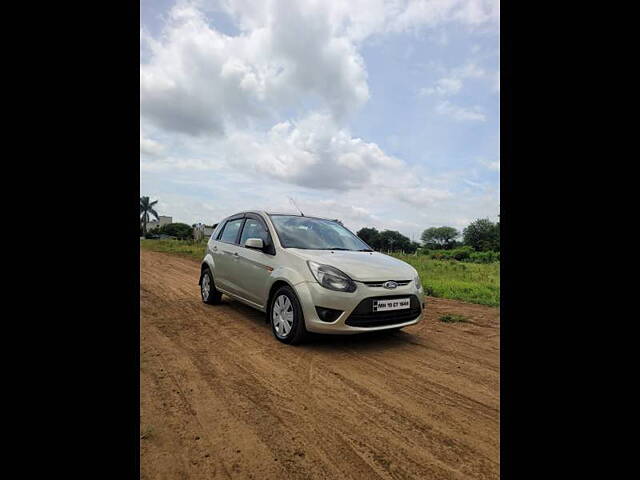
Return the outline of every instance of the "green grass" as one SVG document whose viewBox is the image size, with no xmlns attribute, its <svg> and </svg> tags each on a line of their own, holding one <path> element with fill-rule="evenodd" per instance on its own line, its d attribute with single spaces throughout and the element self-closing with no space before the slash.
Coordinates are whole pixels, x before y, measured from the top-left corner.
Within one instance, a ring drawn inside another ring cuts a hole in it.
<svg viewBox="0 0 640 480">
<path fill-rule="evenodd" d="M 453 314 L 447 314 L 442 316 L 438 319 L 442 322 L 447 323 L 463 323 L 469 321 L 463 315 Z"/>
<path fill-rule="evenodd" d="M 467 263 L 451 260 L 433 260 L 424 255 L 413 255 L 393 254 L 393 256 L 409 263 L 418 271 L 422 280 L 425 293 L 431 296 L 459 300 L 491 306 L 500 306 L 500 263 L 481 264 Z M 191 241 L 167 240 L 155 240 L 141 239 L 140 244 L 141 248 L 161 252 L 185 256 L 199 261 L 203 259 L 207 242 L 195 243 Z"/>
<path fill-rule="evenodd" d="M 140 239 L 140 248 L 142 249 L 179 255 L 195 259 L 200 261 L 205 257 L 206 242 L 201 242 L 197 243 L 187 240 L 182 241 L 170 239 L 162 240 Z"/>
<path fill-rule="evenodd" d="M 454 299 L 491 306 L 500 306 L 500 263 L 477 264 L 473 263 L 465 263 L 452 260 L 433 260 L 423 255 L 413 255 L 393 254 L 393 256 L 410 264 L 418 271 L 426 294 L 436 297 Z"/>
</svg>

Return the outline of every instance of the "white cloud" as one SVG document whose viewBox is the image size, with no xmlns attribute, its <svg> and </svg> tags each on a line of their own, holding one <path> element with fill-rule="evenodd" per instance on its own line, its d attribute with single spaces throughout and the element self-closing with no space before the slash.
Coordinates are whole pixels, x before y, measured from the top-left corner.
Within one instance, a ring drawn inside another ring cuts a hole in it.
<svg viewBox="0 0 640 480">
<path fill-rule="evenodd" d="M 445 100 L 436 105 L 436 112 L 442 115 L 448 116 L 458 121 L 478 121 L 482 122 L 486 121 L 486 117 L 481 108 L 477 106 L 470 108 L 463 107 L 453 104 L 447 100 Z"/>
<path fill-rule="evenodd" d="M 391 2 L 404 5 L 398 9 L 398 14 L 391 19 L 388 29 L 392 31 L 404 31 L 419 28 L 425 25 L 434 26 L 449 22 L 456 21 L 467 25 L 476 26 L 488 23 L 495 24 L 499 21 L 499 0 L 411 0 L 403 2 Z"/>
<path fill-rule="evenodd" d="M 255 119 L 273 118 L 276 111 L 301 106 L 299 99 L 318 97 L 328 108 L 334 117 L 340 119 L 368 100 L 369 93 L 363 61 L 350 39 L 336 34 L 322 2 L 312 4 L 310 9 L 302 9 L 302 2 L 293 2 L 282 9 L 269 4 L 270 12 L 262 12 L 267 6 L 240 16 L 239 20 L 245 29 L 240 35 L 231 37 L 217 31 L 209 25 L 205 16 L 194 4 L 182 2 L 170 9 L 168 22 L 161 38 L 149 40 L 148 35 L 142 35 L 141 39 L 151 52 L 150 59 L 141 65 L 141 115 L 163 129 L 195 135 L 224 133 L 229 124 L 246 127 Z"/>
<path fill-rule="evenodd" d="M 145 138 L 141 131 L 140 136 L 140 150 L 141 154 L 144 154 L 154 156 L 158 156 L 162 155 L 165 149 L 163 145 L 158 142 L 148 138 Z"/>
<path fill-rule="evenodd" d="M 434 205 L 437 201 L 449 199 L 453 196 L 449 191 L 440 189 L 424 187 L 411 187 L 407 188 L 399 189 L 395 192 L 395 197 L 409 204 L 419 207 L 426 207 Z"/>
<path fill-rule="evenodd" d="M 465 79 L 474 78 L 490 78 L 493 83 L 493 89 L 495 90 L 495 74 L 489 74 L 473 62 L 468 62 L 460 67 L 452 69 L 447 75 L 437 80 L 434 86 L 420 89 L 420 95 L 428 95 L 449 96 L 457 94 L 462 89 Z"/>
<path fill-rule="evenodd" d="M 487 72 L 476 64 L 472 62 L 469 62 L 458 68 L 452 70 L 452 75 L 456 78 L 464 79 L 469 78 L 481 78 L 486 76 Z"/>
<path fill-rule="evenodd" d="M 263 26 L 265 19 L 279 9 L 286 10 L 294 3 L 300 5 L 301 10 L 307 11 L 316 16 L 321 15 L 328 18 L 334 32 L 347 37 L 356 43 L 363 41 L 372 35 L 436 27 L 448 22 L 456 22 L 469 26 L 489 25 L 497 26 L 499 19 L 499 0 L 322 0 L 297 0 L 293 2 L 256 2 L 249 0 L 228 0 L 224 3 L 227 10 L 236 20 L 244 32 Z"/>
<path fill-rule="evenodd" d="M 140 166 L 140 171 L 163 171 L 182 170 L 205 171 L 219 170 L 224 167 L 224 166 L 205 159 L 199 158 L 164 157 L 163 158 L 150 160 L 146 159 L 141 159 Z"/>
<path fill-rule="evenodd" d="M 330 199 L 317 201 L 301 200 L 295 200 L 305 215 L 339 219 L 349 228 L 359 229 L 366 225 L 371 225 L 381 220 L 369 210 L 365 208 L 346 204 L 344 202 Z"/>
<path fill-rule="evenodd" d="M 463 84 L 460 78 L 445 78 L 438 79 L 434 87 L 425 88 L 421 89 L 421 95 L 438 95 L 442 96 L 453 95 L 459 92 Z"/>
<path fill-rule="evenodd" d="M 459 177 L 449 176 L 447 180 L 411 170 L 409 175 L 402 175 L 403 169 L 388 170 L 377 185 L 338 191 L 322 189 L 311 189 L 271 180 L 263 174 L 258 175 L 247 166 L 241 176 L 236 169 L 222 169 L 211 174 L 201 170 L 175 168 L 165 172 L 147 171 L 141 178 L 141 192 L 164 202 L 160 214 L 172 215 L 175 220 L 191 224 L 196 222 L 215 223 L 225 216 L 245 210 L 260 209 L 282 212 L 294 212 L 288 198 L 292 196 L 305 214 L 340 219 L 349 228 L 355 231 L 365 226 L 373 226 L 380 230 L 387 229 L 398 230 L 406 236 L 419 235 L 423 229 L 432 226 L 449 225 L 463 227 L 476 218 L 497 218 L 499 195 L 495 189 L 488 188 L 475 193 L 462 195 L 449 189 L 461 181 Z M 260 186 L 256 187 L 256 178 L 260 179 Z M 187 186 L 178 191 L 177 186 Z"/>
<path fill-rule="evenodd" d="M 468 179 L 463 179 L 463 182 L 471 186 L 471 187 L 480 188 L 484 188 L 484 185 L 481 183 L 475 182 Z"/>
<path fill-rule="evenodd" d="M 497 203 L 495 195 L 461 200 L 451 189 L 461 179 L 430 175 L 425 168 L 385 153 L 371 138 L 356 138 L 347 127 L 350 116 L 367 102 L 370 95 L 366 68 L 359 50 L 368 40 L 372 42 L 389 33 L 428 30 L 448 22 L 493 28 L 499 20 L 499 2 L 475 0 L 318 0 L 276 1 L 224 0 L 212 8 L 205 2 L 180 1 L 168 12 L 163 34 L 152 36 L 143 28 L 141 32 L 140 104 L 141 114 L 141 192 L 162 199 L 163 212 L 187 223 L 202 221 L 210 224 L 233 212 L 253 208 L 292 210 L 287 197 L 293 195 L 305 213 L 339 218 L 354 230 L 366 225 L 418 233 L 420 225 L 445 224 L 449 218 L 475 218 Z M 430 94 L 448 96 L 461 92 L 467 78 L 479 78 L 486 73 L 473 63 L 443 73 Z M 443 100 L 438 106 L 438 113 L 463 121 L 485 121 L 485 115 L 478 107 L 464 108 Z M 234 23 L 230 36 L 216 29 L 205 13 L 224 8 Z"/>
<path fill-rule="evenodd" d="M 294 196 L 304 212 L 344 219 L 361 226 L 368 224 L 384 226 L 393 219 L 400 220 L 397 213 L 407 211 L 407 206 L 422 208 L 435 208 L 454 197 L 447 186 L 456 178 L 430 175 L 418 167 L 386 154 L 375 144 L 352 136 L 347 129 L 338 127 L 330 116 L 315 113 L 298 121 L 280 122 L 264 133 L 235 130 L 223 139 L 218 138 L 202 143 L 192 142 L 192 149 L 185 153 L 171 151 L 161 159 L 153 158 L 141 160 L 141 169 L 146 175 L 163 173 L 171 184 L 192 184 L 191 192 L 201 191 L 204 184 L 215 191 L 216 198 L 221 198 L 220 185 L 231 186 L 225 204 L 236 205 L 237 209 L 262 208 L 291 211 L 288 195 Z M 373 204 L 376 212 L 389 208 L 390 214 L 387 223 L 366 207 Z M 259 177 L 260 189 L 254 189 Z M 298 188 L 298 194 L 294 194 L 292 188 Z M 238 198 L 237 191 L 244 191 Z"/>
<path fill-rule="evenodd" d="M 281 181 L 315 189 L 349 190 L 375 184 L 376 180 L 375 176 L 386 171 L 396 169 L 405 165 L 403 161 L 386 155 L 375 143 L 368 143 L 359 138 L 352 137 L 347 130 L 338 128 L 329 115 L 312 114 L 298 122 L 287 121 L 276 124 L 264 136 L 240 131 L 230 134 L 228 140 L 229 146 L 227 160 L 231 165 L 241 168 L 249 166 L 252 170 Z"/>
<path fill-rule="evenodd" d="M 481 161 L 480 163 L 490 170 L 495 171 L 500 171 L 500 161 L 499 159 L 495 161 Z"/>
<path fill-rule="evenodd" d="M 179 1 L 168 13 L 164 32 L 155 39 L 145 29 L 141 30 L 141 48 L 145 53 L 140 72 L 140 110 L 145 119 L 166 130 L 195 135 L 223 135 L 230 125 L 242 128 L 268 124 L 282 118 L 282 113 L 302 109 L 311 102 L 329 111 L 336 120 L 342 121 L 370 99 L 366 68 L 358 50 L 360 43 L 373 35 L 432 27 L 445 22 L 460 22 L 467 25 L 492 24 L 498 18 L 499 2 L 478 0 L 393 1 L 375 0 L 332 1 L 298 0 L 294 2 L 254 2 L 240 0 L 223 2 L 222 6 L 236 22 L 240 34 L 232 36 L 220 32 L 208 22 L 201 2 Z M 443 80 L 438 87 L 444 92 L 459 91 L 459 80 Z"/>
</svg>

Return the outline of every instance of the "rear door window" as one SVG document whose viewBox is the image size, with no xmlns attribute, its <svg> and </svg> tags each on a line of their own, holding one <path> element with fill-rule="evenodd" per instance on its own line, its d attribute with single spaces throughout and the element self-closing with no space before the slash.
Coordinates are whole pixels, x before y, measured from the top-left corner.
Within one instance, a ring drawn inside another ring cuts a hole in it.
<svg viewBox="0 0 640 480">
<path fill-rule="evenodd" d="M 223 242 L 236 244 L 236 241 L 238 237 L 238 234 L 244 220 L 243 217 L 239 219 L 233 220 L 228 221 L 225 225 L 219 240 Z"/>
</svg>

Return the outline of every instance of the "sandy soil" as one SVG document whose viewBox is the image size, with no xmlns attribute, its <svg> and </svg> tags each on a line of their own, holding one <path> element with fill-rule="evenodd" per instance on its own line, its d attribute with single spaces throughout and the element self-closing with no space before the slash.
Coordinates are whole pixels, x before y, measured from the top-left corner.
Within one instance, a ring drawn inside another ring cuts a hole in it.
<svg viewBox="0 0 640 480">
<path fill-rule="evenodd" d="M 426 319 L 420 324 L 395 333 L 348 336 L 318 336 L 305 345 L 291 348 L 275 340 L 261 313 L 225 296 L 223 305 L 211 306 L 201 303 L 197 283 L 200 266 L 194 260 L 153 252 L 141 251 L 141 394 L 141 479 L 203 479 L 222 478 L 285 479 L 482 479 L 499 477 L 499 309 L 428 297 Z M 472 323 L 444 324 L 437 319 L 446 312 L 466 315 Z"/>
</svg>

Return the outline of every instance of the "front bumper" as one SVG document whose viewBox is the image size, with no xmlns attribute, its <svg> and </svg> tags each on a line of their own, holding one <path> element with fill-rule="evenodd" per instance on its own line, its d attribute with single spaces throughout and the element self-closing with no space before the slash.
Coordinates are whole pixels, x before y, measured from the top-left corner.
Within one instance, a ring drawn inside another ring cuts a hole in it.
<svg viewBox="0 0 640 480">
<path fill-rule="evenodd" d="M 380 287 L 371 287 L 357 281 L 357 291 L 350 293 L 333 291 L 323 287 L 316 282 L 302 282 L 294 286 L 304 314 L 306 329 L 311 332 L 333 334 L 351 334 L 383 330 L 402 327 L 417 324 L 422 320 L 424 303 L 424 293 L 422 288 L 417 289 L 413 281 L 404 286 L 399 286 L 395 289 L 391 290 Z M 383 325 L 366 327 L 350 325 L 345 323 L 361 302 L 371 297 L 402 296 L 408 297 L 412 295 L 416 295 L 420 311 L 417 317 L 410 320 L 399 320 L 399 323 L 391 323 L 387 322 Z M 334 322 L 326 322 L 321 320 L 316 311 L 316 306 L 343 311 Z"/>
</svg>

